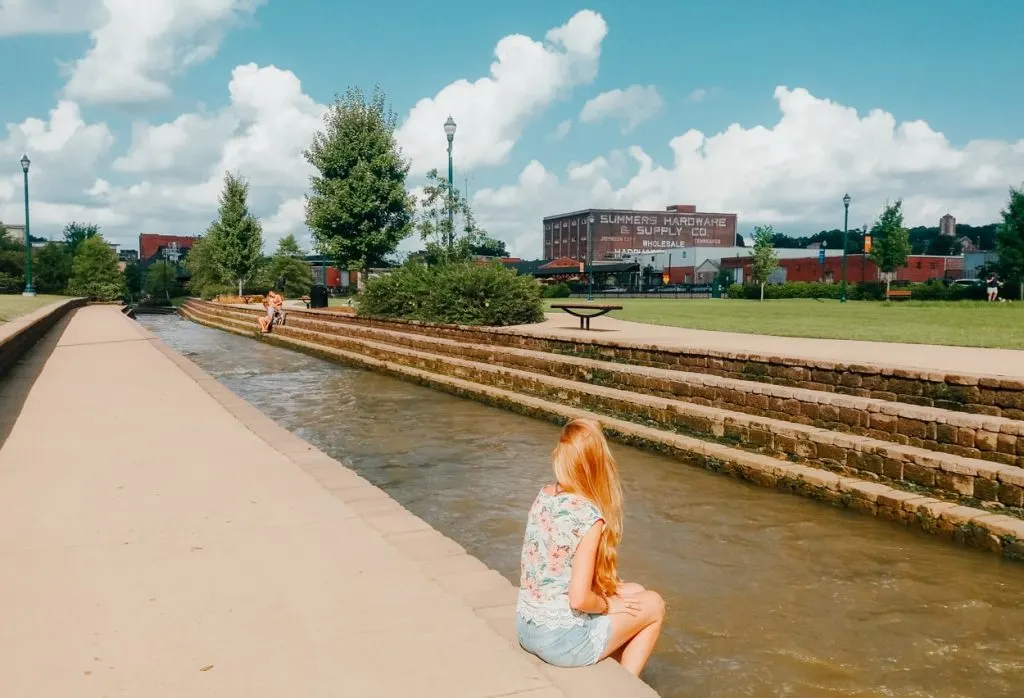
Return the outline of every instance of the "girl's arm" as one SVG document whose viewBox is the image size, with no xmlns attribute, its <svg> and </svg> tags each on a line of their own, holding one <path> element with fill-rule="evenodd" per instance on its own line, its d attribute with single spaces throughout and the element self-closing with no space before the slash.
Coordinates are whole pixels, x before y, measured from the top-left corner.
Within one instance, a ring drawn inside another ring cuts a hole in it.
<svg viewBox="0 0 1024 698">
<path fill-rule="evenodd" d="M 599 542 L 604 529 L 604 521 L 599 519 L 584 536 L 579 543 L 573 560 L 568 594 L 570 607 L 577 611 L 595 614 L 603 614 L 609 611 L 608 600 L 593 591 L 593 582 Z"/>
</svg>

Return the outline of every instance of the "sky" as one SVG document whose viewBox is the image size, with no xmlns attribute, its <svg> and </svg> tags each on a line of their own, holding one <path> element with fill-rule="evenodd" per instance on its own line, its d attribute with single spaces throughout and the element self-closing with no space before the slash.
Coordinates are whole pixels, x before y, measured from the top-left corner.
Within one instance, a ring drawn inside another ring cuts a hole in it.
<svg viewBox="0 0 1024 698">
<path fill-rule="evenodd" d="M 524 258 L 541 256 L 542 217 L 591 207 L 661 210 L 672 204 L 695 204 L 700 212 L 738 213 L 741 234 L 762 223 L 794 235 L 843 226 L 842 194 L 850 192 L 850 227 L 872 222 L 886 202 L 903 198 L 907 225 L 934 225 L 948 211 L 964 224 L 995 222 L 1011 187 L 1024 185 L 1023 3 L 1012 0 L 915 0 L 832 3 L 809 0 L 778 2 L 684 0 L 471 2 L 276 0 L 0 0 L 0 186 L 0 222 L 23 223 L 22 154 L 29 154 L 32 233 L 54 239 L 70 220 L 99 224 L 106 239 L 136 249 L 139 232 L 200 235 L 214 217 L 225 171 L 248 178 L 251 210 L 262 219 L 267 250 L 289 232 L 309 246 L 303 205 L 311 171 L 302 156 L 330 103 L 349 86 L 384 89 L 398 117 L 397 140 L 410 163 L 409 188 L 415 195 L 429 169 L 448 167 L 443 123 L 450 113 L 458 124 L 454 147 L 455 182 L 466 190 L 481 226 Z"/>
</svg>

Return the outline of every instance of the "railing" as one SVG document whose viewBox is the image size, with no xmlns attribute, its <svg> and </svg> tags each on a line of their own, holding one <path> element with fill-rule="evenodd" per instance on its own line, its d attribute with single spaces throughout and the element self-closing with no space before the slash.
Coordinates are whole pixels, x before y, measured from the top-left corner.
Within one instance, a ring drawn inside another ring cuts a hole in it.
<svg viewBox="0 0 1024 698">
<path fill-rule="evenodd" d="M 712 286 L 708 284 L 677 284 L 679 285 L 660 286 L 645 288 L 629 288 L 621 287 L 600 289 L 596 288 L 593 291 L 593 298 L 651 298 L 674 299 L 689 299 L 708 298 L 712 297 Z M 588 296 L 586 287 L 574 286 L 571 297 L 576 298 L 584 298 Z"/>
</svg>

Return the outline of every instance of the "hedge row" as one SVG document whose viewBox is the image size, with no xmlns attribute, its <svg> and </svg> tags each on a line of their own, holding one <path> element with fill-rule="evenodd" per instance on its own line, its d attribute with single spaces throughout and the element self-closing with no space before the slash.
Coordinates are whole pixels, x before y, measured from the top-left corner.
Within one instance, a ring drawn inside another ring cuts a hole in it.
<svg viewBox="0 0 1024 698">
<path fill-rule="evenodd" d="M 946 285 L 940 282 L 930 282 L 896 286 L 892 288 L 907 289 L 911 291 L 913 300 L 953 301 L 958 300 L 984 300 L 986 296 L 985 288 L 978 286 Z M 843 287 L 839 283 L 803 282 L 792 282 L 781 284 L 766 285 L 764 291 L 766 299 L 793 299 L 797 298 L 818 299 L 840 299 Z M 885 283 L 872 282 L 868 283 L 847 283 L 847 299 L 852 300 L 869 300 L 880 301 L 885 299 Z M 728 290 L 728 297 L 736 299 L 760 299 L 760 291 L 759 285 L 748 285 L 732 284 Z"/>
</svg>

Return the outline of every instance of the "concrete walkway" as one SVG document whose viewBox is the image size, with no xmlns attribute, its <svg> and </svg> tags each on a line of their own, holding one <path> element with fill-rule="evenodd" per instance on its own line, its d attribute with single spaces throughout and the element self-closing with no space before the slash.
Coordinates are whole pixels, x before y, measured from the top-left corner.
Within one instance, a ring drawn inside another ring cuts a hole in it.
<svg viewBox="0 0 1024 698">
<path fill-rule="evenodd" d="M 652 691 L 609 661 L 592 669 L 562 671 L 545 666 L 515 647 L 512 620 L 513 586 L 355 474 L 277 425 L 110 306 L 90 306 L 62 321 L 0 387 L 0 414 L 10 430 L 0 454 L 0 693 L 5 698 L 64 698 L 70 696 L 309 698 L 321 696 L 451 698 L 522 696 L 528 698 L 653 696 Z"/>
<path fill-rule="evenodd" d="M 670 348 L 699 348 L 731 352 L 742 352 L 825 360 L 853 364 L 870 364 L 944 372 L 1024 378 L 1024 351 L 1013 350 L 824 339 L 783 337 L 697 330 L 624 321 L 605 316 L 591 320 L 591 332 L 579 330 L 579 320 L 560 312 L 547 314 L 545 322 L 536 325 L 516 326 L 514 330 L 529 334 L 545 334 L 557 336 L 577 336 L 654 345 Z"/>
</svg>

